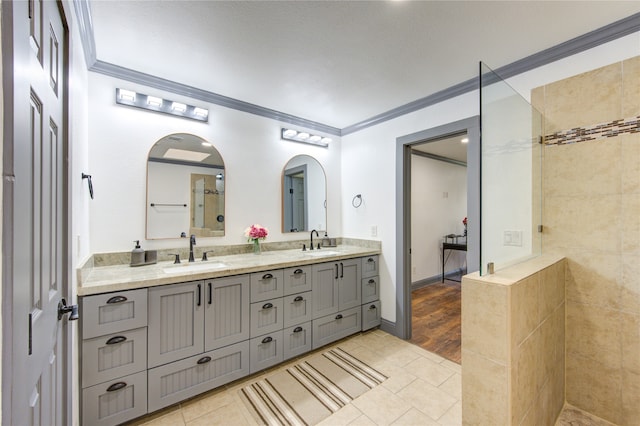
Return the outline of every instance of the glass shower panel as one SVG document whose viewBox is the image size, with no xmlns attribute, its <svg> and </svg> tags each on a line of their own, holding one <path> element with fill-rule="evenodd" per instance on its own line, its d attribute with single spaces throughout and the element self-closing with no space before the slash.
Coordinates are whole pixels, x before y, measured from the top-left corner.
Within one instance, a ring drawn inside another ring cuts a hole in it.
<svg viewBox="0 0 640 426">
<path fill-rule="evenodd" d="M 481 276 L 487 273 L 489 262 L 497 270 L 541 254 L 541 238 L 539 228 L 541 224 L 541 194 L 542 115 L 484 63 L 480 63 L 481 168 L 480 269 Z"/>
</svg>

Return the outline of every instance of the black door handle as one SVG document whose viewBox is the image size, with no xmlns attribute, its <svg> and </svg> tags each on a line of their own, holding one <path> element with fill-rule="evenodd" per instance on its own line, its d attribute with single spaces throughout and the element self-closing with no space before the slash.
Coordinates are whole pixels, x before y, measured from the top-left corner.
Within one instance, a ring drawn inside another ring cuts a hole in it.
<svg viewBox="0 0 640 426">
<path fill-rule="evenodd" d="M 197 306 L 201 306 L 201 284 L 198 284 L 197 287 Z"/>
<path fill-rule="evenodd" d="M 343 278 L 344 276 L 344 266 L 342 262 L 340 262 L 341 270 L 340 278 Z"/>
<path fill-rule="evenodd" d="M 208 304 L 211 305 L 212 303 L 212 284 L 210 281 L 208 284 Z"/>
<path fill-rule="evenodd" d="M 63 297 L 59 302 L 57 308 L 57 320 L 61 320 L 63 315 L 70 313 L 68 320 L 71 321 L 79 319 L 78 310 L 78 305 L 71 305 L 67 306 L 66 301 Z"/>
</svg>

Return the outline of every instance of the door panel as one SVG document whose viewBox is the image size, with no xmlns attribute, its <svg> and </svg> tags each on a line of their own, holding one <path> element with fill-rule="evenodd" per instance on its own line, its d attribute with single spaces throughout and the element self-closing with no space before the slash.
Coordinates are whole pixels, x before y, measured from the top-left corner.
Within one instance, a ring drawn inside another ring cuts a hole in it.
<svg viewBox="0 0 640 426">
<path fill-rule="evenodd" d="M 26 2 L 3 2 L 3 25 L 10 29 L 2 37 L 10 33 L 12 43 L 9 49 L 14 63 L 3 81 L 6 108 L 10 110 L 4 131 L 4 236 L 3 279 L 12 310 L 12 327 L 4 332 L 12 335 L 12 356 L 10 361 L 3 359 L 7 380 L 11 380 L 11 402 L 3 412 L 3 424 L 63 424 L 67 422 L 65 410 L 67 394 L 65 384 L 65 367 L 67 363 L 65 348 L 67 319 L 58 322 L 57 306 L 64 294 L 68 275 L 67 260 L 66 171 L 64 159 L 66 152 L 66 106 L 65 93 L 67 34 L 58 2 L 33 0 Z"/>
</svg>

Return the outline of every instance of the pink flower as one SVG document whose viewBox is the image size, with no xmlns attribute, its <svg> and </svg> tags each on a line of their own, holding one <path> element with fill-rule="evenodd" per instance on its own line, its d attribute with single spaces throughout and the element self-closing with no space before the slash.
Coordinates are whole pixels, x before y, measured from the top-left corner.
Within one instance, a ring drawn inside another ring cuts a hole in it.
<svg viewBox="0 0 640 426">
<path fill-rule="evenodd" d="M 267 228 L 262 226 L 258 224 L 254 224 L 245 230 L 245 235 L 248 239 L 248 241 L 253 241 L 259 239 L 265 239 L 269 232 Z"/>
</svg>

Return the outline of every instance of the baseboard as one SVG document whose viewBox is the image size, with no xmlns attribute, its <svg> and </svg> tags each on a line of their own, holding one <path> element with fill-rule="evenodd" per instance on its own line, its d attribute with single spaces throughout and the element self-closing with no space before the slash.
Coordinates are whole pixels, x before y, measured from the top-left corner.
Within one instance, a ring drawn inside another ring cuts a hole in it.
<svg viewBox="0 0 640 426">
<path fill-rule="evenodd" d="M 411 286 L 411 291 L 415 290 L 434 283 L 442 281 L 442 275 L 438 274 L 412 283 Z M 449 278 L 454 276 L 465 275 L 467 271 L 463 268 L 458 268 L 458 269 L 446 272 L 445 274 L 445 278 Z"/>
<path fill-rule="evenodd" d="M 395 322 L 392 322 L 382 318 L 380 328 L 381 330 L 386 332 L 395 336 L 397 336 L 396 331 L 396 326 Z"/>
</svg>

